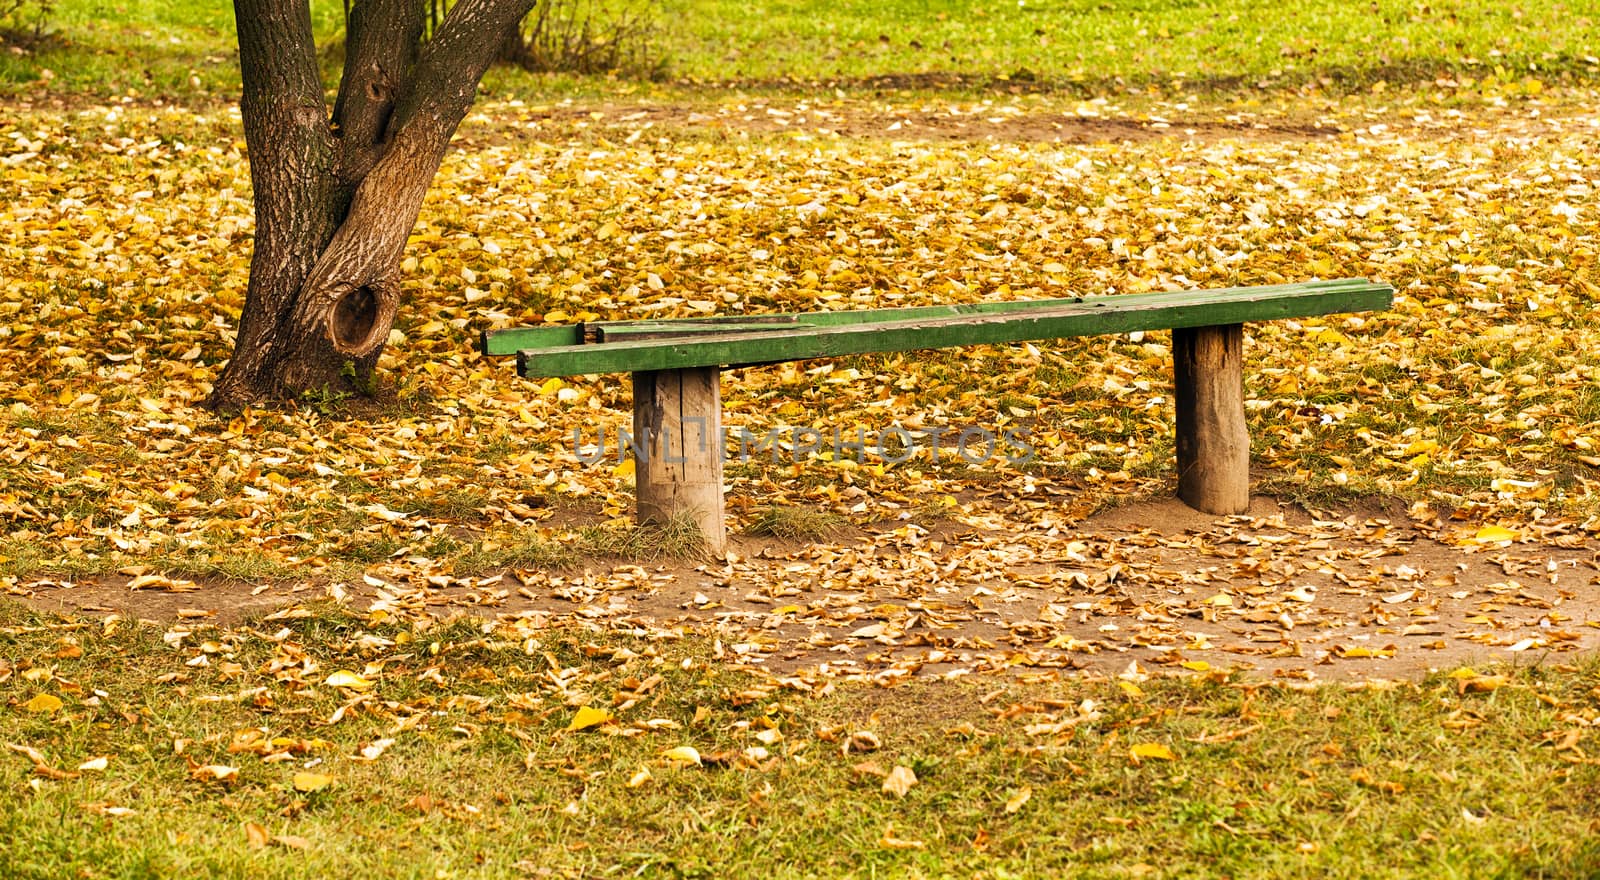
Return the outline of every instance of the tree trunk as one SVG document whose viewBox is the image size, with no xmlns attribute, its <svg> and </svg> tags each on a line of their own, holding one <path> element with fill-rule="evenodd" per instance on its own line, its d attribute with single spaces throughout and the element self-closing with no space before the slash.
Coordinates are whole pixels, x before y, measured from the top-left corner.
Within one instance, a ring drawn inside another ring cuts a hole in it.
<svg viewBox="0 0 1600 880">
<path fill-rule="evenodd" d="M 528 65 L 530 58 L 529 45 L 522 32 L 519 21 L 519 26 L 515 26 L 506 33 L 497 54 L 496 62 L 522 67 Z"/>
<path fill-rule="evenodd" d="M 356 0 L 348 20 L 345 65 L 331 118 L 325 105 L 306 0 L 234 0 L 243 84 L 241 108 L 256 207 L 256 235 L 247 294 L 233 355 L 213 390 L 210 405 L 225 410 L 263 399 L 293 398 L 311 390 L 366 391 L 400 304 L 399 262 L 428 188 L 507 31 L 527 13 L 534 0 L 457 0 L 430 40 L 420 43 L 427 12 L 421 0 Z"/>
</svg>

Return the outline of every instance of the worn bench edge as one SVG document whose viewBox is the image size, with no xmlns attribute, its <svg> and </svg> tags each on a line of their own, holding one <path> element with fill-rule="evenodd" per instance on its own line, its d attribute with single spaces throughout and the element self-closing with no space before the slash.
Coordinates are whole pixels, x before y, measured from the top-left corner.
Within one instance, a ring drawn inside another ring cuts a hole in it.
<svg viewBox="0 0 1600 880">
<path fill-rule="evenodd" d="M 606 345 L 568 345 L 517 350 L 518 374 L 529 378 L 756 364 L 853 355 L 1033 341 L 1091 335 L 1209 326 L 1382 310 L 1392 305 L 1393 287 L 1353 278 L 1340 285 L 1290 285 L 1273 287 L 1126 295 L 1069 301 L 1036 301 L 1032 308 L 1001 312 L 951 315 L 818 327 L 804 333 L 760 331 L 702 337 L 653 339 Z"/>
<path fill-rule="evenodd" d="M 620 335 L 629 335 L 629 329 L 669 323 L 681 327 L 714 327 L 719 324 L 736 324 L 754 321 L 794 323 L 834 326 L 944 315 L 970 315 L 1036 309 L 1088 301 L 1119 300 L 1130 296 L 1151 297 L 1188 297 L 1203 291 L 1179 290 L 1145 294 L 1122 294 L 1106 296 L 1079 296 L 1040 300 L 1021 300 L 827 311 L 774 313 L 751 315 L 719 315 L 694 318 L 654 318 L 530 327 L 516 327 L 485 331 L 479 335 L 479 353 L 488 356 L 510 356 L 520 351 L 584 344 L 586 329 L 621 330 Z M 1358 277 L 1272 285 L 1226 288 L 1204 292 L 1224 294 L 1235 291 L 1266 292 L 1309 289 L 1338 289 L 1369 286 L 1372 282 Z"/>
</svg>

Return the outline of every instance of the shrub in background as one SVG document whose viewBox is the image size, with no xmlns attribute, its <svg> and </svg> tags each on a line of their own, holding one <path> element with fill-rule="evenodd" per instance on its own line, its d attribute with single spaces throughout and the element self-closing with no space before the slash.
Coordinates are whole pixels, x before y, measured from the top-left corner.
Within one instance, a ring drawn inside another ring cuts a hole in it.
<svg viewBox="0 0 1600 880">
<path fill-rule="evenodd" d="M 11 45 L 26 49 L 48 36 L 48 27 L 55 10 L 56 0 L 0 0 L 0 45 Z"/>
</svg>

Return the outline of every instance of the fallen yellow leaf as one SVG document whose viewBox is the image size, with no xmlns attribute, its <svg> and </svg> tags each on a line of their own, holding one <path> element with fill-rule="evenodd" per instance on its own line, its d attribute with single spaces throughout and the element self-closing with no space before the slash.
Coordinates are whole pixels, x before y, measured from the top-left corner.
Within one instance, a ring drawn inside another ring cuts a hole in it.
<svg viewBox="0 0 1600 880">
<path fill-rule="evenodd" d="M 1142 759 L 1154 759 L 1170 761 L 1176 760 L 1176 756 L 1169 747 L 1160 743 L 1148 742 L 1135 744 L 1130 747 L 1130 754 L 1135 760 Z"/>
<path fill-rule="evenodd" d="M 1480 543 L 1496 543 L 1516 541 L 1521 536 L 1518 532 L 1496 525 L 1490 525 L 1479 529 L 1473 536 L 1473 540 Z"/>
<path fill-rule="evenodd" d="M 702 760 L 698 750 L 691 746 L 679 746 L 665 751 L 662 756 L 670 761 L 683 764 L 690 764 L 698 766 L 702 764 Z"/>
<path fill-rule="evenodd" d="M 1334 647 L 1334 653 L 1341 658 L 1392 658 L 1396 652 L 1393 647 L 1373 648 L 1340 645 Z"/>
<path fill-rule="evenodd" d="M 22 708 L 28 712 L 36 714 L 52 714 L 60 710 L 63 706 L 62 700 L 50 694 L 41 693 L 22 704 Z"/>
<path fill-rule="evenodd" d="M 364 690 L 369 689 L 374 685 L 371 681 L 358 674 L 344 670 L 332 672 L 325 680 L 325 684 L 334 687 L 356 690 Z"/>
<path fill-rule="evenodd" d="M 1019 811 L 1032 797 L 1032 791 L 1031 786 L 1025 786 L 1014 792 L 1007 800 L 1003 810 L 1008 814 L 1013 814 Z"/>
<path fill-rule="evenodd" d="M 600 725 L 612 720 L 612 716 L 605 710 L 585 706 L 580 708 L 568 724 L 566 731 L 580 731 Z"/>
<path fill-rule="evenodd" d="M 194 778 L 207 781 L 231 782 L 237 779 L 239 772 L 239 768 L 226 765 L 203 765 L 194 767 L 189 774 Z"/>
<path fill-rule="evenodd" d="M 310 793 L 323 790 L 333 784 L 335 778 L 330 775 L 304 771 L 293 774 L 292 783 L 294 790 L 304 793 Z"/>
<path fill-rule="evenodd" d="M 1474 676 L 1459 679 L 1457 683 L 1458 693 L 1462 694 L 1469 693 L 1490 693 L 1508 684 L 1508 679 L 1503 675 L 1491 675 L 1489 676 Z"/>
<path fill-rule="evenodd" d="M 901 838 L 896 836 L 893 827 L 891 826 L 885 829 L 878 842 L 882 848 L 900 850 L 909 849 L 919 849 L 924 848 L 926 844 L 922 841 Z"/>
</svg>

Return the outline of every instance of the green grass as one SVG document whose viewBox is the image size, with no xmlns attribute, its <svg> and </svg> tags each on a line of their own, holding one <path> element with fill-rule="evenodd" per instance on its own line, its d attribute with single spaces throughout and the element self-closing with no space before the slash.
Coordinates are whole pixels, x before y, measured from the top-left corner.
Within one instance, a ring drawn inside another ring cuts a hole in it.
<svg viewBox="0 0 1600 880">
<path fill-rule="evenodd" d="M 1600 19 L 1571 0 L 1557 0 L 1509 5 L 1488 0 L 1427 4 L 1396 0 L 1357 4 L 1326 0 L 1297 4 L 1292 15 L 1271 0 L 1138 0 L 1132 3 L 1097 0 L 940 0 L 936 2 L 779 2 L 752 4 L 724 1 L 673 3 L 683 11 L 677 69 L 689 76 L 715 80 L 943 75 L 1112 86 L 1186 81 L 1202 86 L 1272 80 L 1290 84 L 1332 79 L 1364 86 L 1382 78 L 1410 80 L 1461 69 L 1492 72 L 1497 64 L 1520 75 L 1531 70 L 1594 73 L 1593 36 Z"/>
<path fill-rule="evenodd" d="M 577 532 L 577 546 L 581 548 L 584 555 L 610 557 L 647 562 L 668 559 L 686 560 L 702 557 L 705 551 L 704 536 L 694 518 L 684 515 L 647 526 L 633 525 L 593 525 L 580 528 Z"/>
<path fill-rule="evenodd" d="M 528 529 L 488 532 L 483 541 L 479 541 L 457 557 L 457 570 L 464 573 L 523 568 L 562 568 L 576 566 L 582 559 L 582 549 L 546 539 Z"/>
<path fill-rule="evenodd" d="M 164 0 L 140 2 L 102 2 L 98 0 L 75 0 L 58 4 L 50 18 L 52 38 L 24 54 L 0 52 L 0 86 L 18 87 L 47 76 L 55 89 L 123 95 L 182 97 L 207 92 L 236 90 L 238 81 L 231 8 L 226 5 Z M 327 26 L 326 13 L 334 8 L 320 4 L 321 22 Z"/>
<path fill-rule="evenodd" d="M 1213 677 L 1141 683 L 916 683 L 893 689 L 843 685 L 817 697 L 719 666 L 707 638 L 649 640 L 573 629 L 492 631 L 465 621 L 418 628 L 370 622 L 332 610 L 230 630 L 168 631 L 38 617 L 11 603 L 0 606 L 0 835 L 7 877 L 197 877 L 1004 876 L 1339 877 L 1395 877 L 1588 876 L 1600 869 L 1600 781 L 1588 719 L 1600 712 L 1600 668 L 1524 669 L 1472 689 L 1446 676 L 1384 690 L 1292 689 Z M 884 791 L 883 775 L 901 765 L 918 778 L 902 799 Z M 591 730 L 569 730 L 583 704 L 615 719 Z M 370 690 L 341 689 L 323 682 L 337 670 L 364 675 Z M 674 764 L 667 751 L 692 746 L 703 764 Z M 40 694 L 63 701 L 58 711 L 29 711 Z M 374 761 L 360 753 L 390 739 Z M 252 847 L 252 824 L 270 841 Z"/>
<path fill-rule="evenodd" d="M 656 53 L 667 60 L 671 78 L 683 85 L 732 82 L 757 88 L 840 83 L 925 89 L 1044 86 L 1105 95 L 1151 86 L 1183 92 L 1314 85 L 1338 91 L 1434 80 L 1442 76 L 1520 82 L 1526 79 L 1594 78 L 1600 71 L 1595 48 L 1600 16 L 1573 0 L 1536 0 L 1510 5 L 1488 0 L 1425 4 L 1402 0 L 1363 3 L 1311 0 L 1288 14 L 1268 0 L 1226 3 L 1215 0 L 1142 0 L 1133 3 L 1092 0 L 947 0 L 885 3 L 784 0 L 756 4 L 719 0 L 662 0 Z M 0 52 L 0 87 L 29 92 L 47 68 L 55 90 L 178 98 L 235 93 L 238 79 L 228 6 L 169 0 L 115 3 L 102 0 L 63 0 L 53 18 L 55 39 L 25 54 Z M 490 91 L 530 97 L 613 94 L 654 88 L 614 78 L 497 71 L 487 80 Z M 342 28 L 341 4 L 317 0 L 312 15 L 323 45 L 334 45 Z M 330 81 L 338 53 L 326 52 Z"/>
<path fill-rule="evenodd" d="M 802 507 L 773 505 L 762 509 L 755 514 L 745 529 L 746 534 L 757 536 L 769 536 L 793 540 L 812 541 L 826 540 L 836 535 L 848 525 L 848 519 L 834 513 Z"/>
</svg>

